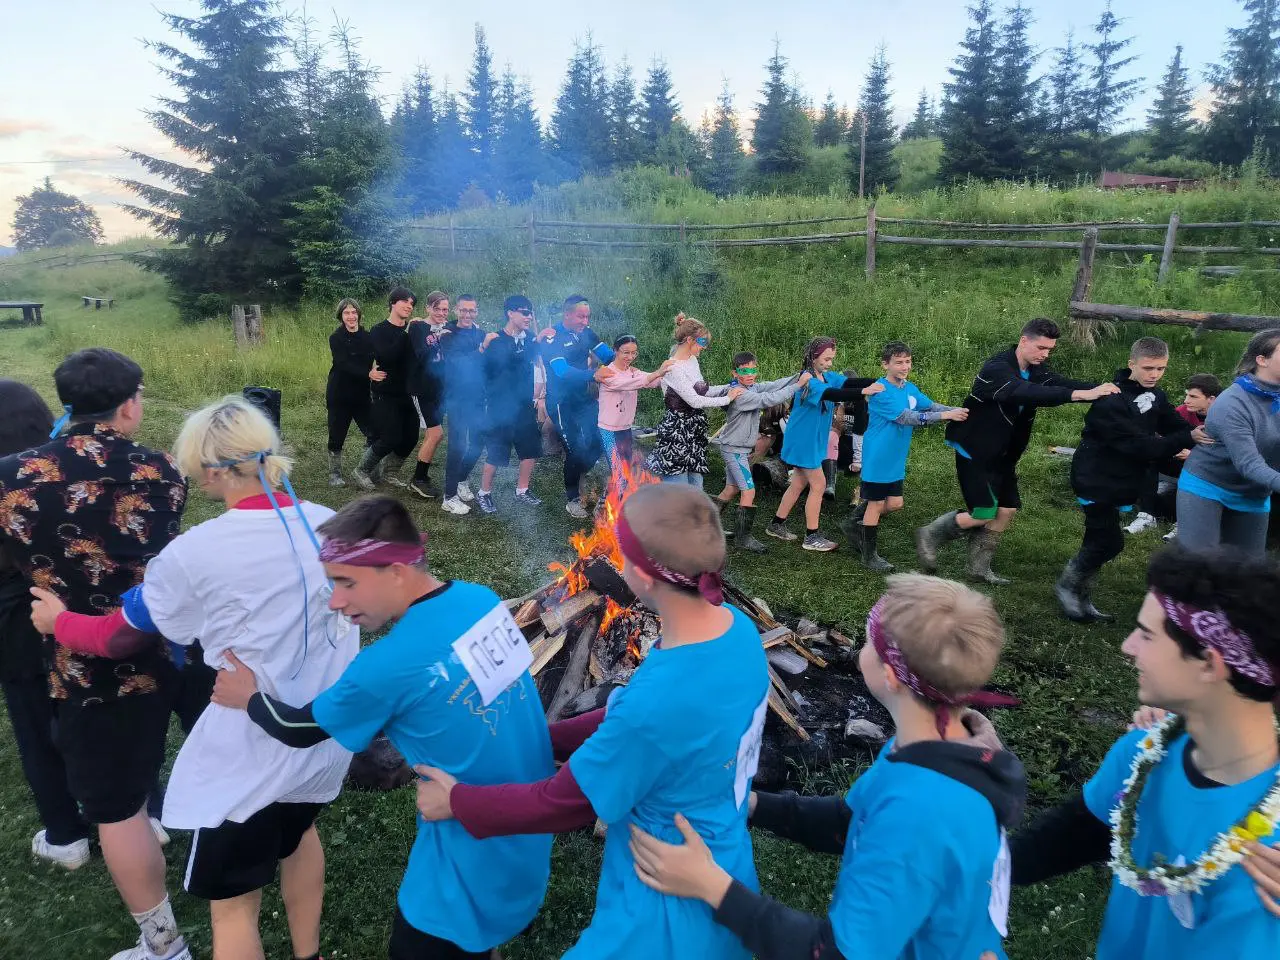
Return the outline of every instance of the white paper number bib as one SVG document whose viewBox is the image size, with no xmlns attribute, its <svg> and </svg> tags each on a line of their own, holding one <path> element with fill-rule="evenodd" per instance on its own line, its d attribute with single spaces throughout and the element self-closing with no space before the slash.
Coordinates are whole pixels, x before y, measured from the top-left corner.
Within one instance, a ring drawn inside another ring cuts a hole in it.
<svg viewBox="0 0 1280 960">
<path fill-rule="evenodd" d="M 748 781 L 757 773 L 768 703 L 767 695 L 754 712 L 750 726 L 739 742 L 735 767 L 735 782 L 734 786 L 736 807 L 741 808 L 748 792 Z"/>
<path fill-rule="evenodd" d="M 989 916 L 1001 937 L 1008 937 L 1007 922 L 1010 900 L 1011 876 L 1012 872 L 1011 855 L 1005 830 L 1000 830 L 1000 848 L 993 869 L 992 877 L 990 882 L 991 890 L 989 901 Z"/>
<path fill-rule="evenodd" d="M 533 657 L 527 641 L 505 605 L 500 604 L 453 643 L 452 648 L 480 692 L 483 705 L 488 706 L 493 700 L 518 679 L 532 665 Z"/>
</svg>

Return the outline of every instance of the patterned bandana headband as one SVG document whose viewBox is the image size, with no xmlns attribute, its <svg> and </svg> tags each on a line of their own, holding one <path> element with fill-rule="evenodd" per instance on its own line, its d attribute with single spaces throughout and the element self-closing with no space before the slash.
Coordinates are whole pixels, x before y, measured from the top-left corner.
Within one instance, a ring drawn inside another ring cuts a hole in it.
<svg viewBox="0 0 1280 960">
<path fill-rule="evenodd" d="M 1206 610 L 1177 601 L 1163 594 L 1152 591 L 1170 621 L 1203 646 L 1217 650 L 1227 665 L 1243 676 L 1269 687 L 1276 687 L 1276 676 L 1272 667 L 1258 653 L 1250 636 L 1234 627 L 1220 610 Z"/>
<path fill-rule="evenodd" d="M 947 694 L 939 690 L 911 670 L 902 651 L 883 625 L 882 619 L 885 600 L 883 596 L 869 612 L 866 625 L 867 635 L 880 659 L 890 667 L 897 679 L 919 697 L 934 707 L 936 727 L 942 738 L 946 740 L 946 731 L 950 721 L 949 708 L 963 706 L 999 707 L 1016 706 L 1020 703 L 1015 698 L 993 692 L 981 691 L 958 695 Z"/>
<path fill-rule="evenodd" d="M 723 583 L 721 570 L 704 572 L 694 577 L 672 570 L 648 555 L 625 518 L 625 512 L 620 512 L 615 527 L 615 533 L 622 555 L 645 574 L 666 583 L 698 593 L 711 604 L 718 606 L 723 603 Z"/>
<path fill-rule="evenodd" d="M 426 534 L 422 534 L 418 544 L 395 542 L 366 538 L 353 543 L 330 538 L 325 540 L 318 556 L 322 563 L 366 567 L 381 567 L 395 564 L 414 565 L 425 561 Z"/>
<path fill-rule="evenodd" d="M 816 360 L 817 357 L 827 350 L 837 348 L 837 342 L 834 338 L 826 337 L 818 337 L 811 341 L 806 349 L 804 361 L 804 368 L 809 369 Z"/>
</svg>

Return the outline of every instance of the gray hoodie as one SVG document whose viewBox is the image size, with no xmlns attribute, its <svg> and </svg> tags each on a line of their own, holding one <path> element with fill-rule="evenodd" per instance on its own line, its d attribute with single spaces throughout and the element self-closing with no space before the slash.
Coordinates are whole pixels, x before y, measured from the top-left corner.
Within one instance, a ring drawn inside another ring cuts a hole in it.
<svg viewBox="0 0 1280 960">
<path fill-rule="evenodd" d="M 1209 411 L 1204 430 L 1217 442 L 1209 445 L 1196 445 L 1184 466 L 1184 471 L 1226 490 L 1254 500 L 1262 500 L 1280 491 L 1280 415 L 1271 412 L 1271 399 L 1250 393 L 1235 383 L 1222 392 Z"/>
<path fill-rule="evenodd" d="M 751 453 L 759 434 L 759 411 L 789 401 L 797 390 L 800 373 L 776 380 L 742 387 L 746 391 L 726 407 L 726 423 L 715 439 L 725 453 Z M 732 387 L 720 386 L 708 391 L 709 395 L 727 392 Z"/>
</svg>

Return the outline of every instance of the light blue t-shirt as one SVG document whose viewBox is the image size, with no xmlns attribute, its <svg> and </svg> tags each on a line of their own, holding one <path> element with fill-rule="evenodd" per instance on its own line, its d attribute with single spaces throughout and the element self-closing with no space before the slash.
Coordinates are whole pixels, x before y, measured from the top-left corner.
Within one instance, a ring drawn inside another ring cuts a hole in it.
<svg viewBox="0 0 1280 960">
<path fill-rule="evenodd" d="M 933 406 L 933 401 L 921 392 L 914 383 L 907 381 L 899 387 L 886 377 L 877 381 L 885 386 L 885 391 L 868 398 L 869 421 L 863 444 L 862 477 L 864 481 L 879 483 L 893 483 L 904 479 L 913 432 L 916 425 L 903 425 L 894 421 L 906 410 L 924 412 Z"/>
<path fill-rule="evenodd" d="M 614 695 L 601 727 L 569 758 L 572 775 L 608 829 L 594 915 L 591 922 L 565 960 L 748 960 L 749 953 L 733 933 L 714 922 L 712 909 L 699 900 L 665 896 L 645 886 L 636 876 L 629 846 L 630 823 L 667 842 L 682 843 L 673 817 L 682 812 L 709 846 L 717 863 L 736 879 L 754 890 L 758 889 L 747 822 L 746 800 L 758 751 L 769 683 L 765 656 L 756 626 L 736 608 L 725 606 L 735 615 L 731 628 L 717 639 L 665 650 L 655 645 L 629 682 Z"/>
<path fill-rule="evenodd" d="M 1179 476 L 1178 488 L 1196 496 L 1217 502 L 1229 509 L 1246 513 L 1269 513 L 1271 508 L 1271 499 L 1267 497 L 1256 500 L 1245 496 L 1238 492 L 1227 490 L 1196 475 L 1185 468 Z"/>
<path fill-rule="evenodd" d="M 527 670 L 486 706 L 479 690 L 451 645 L 497 609 L 505 610 L 499 597 L 489 588 L 456 580 L 410 607 L 388 634 L 360 652 L 336 684 L 313 701 L 313 715 L 322 728 L 351 751 L 362 750 L 382 730 L 410 764 L 425 764 L 443 769 L 465 783 L 479 785 L 538 781 L 555 773 L 549 734 L 538 692 Z M 474 952 L 488 951 L 517 935 L 533 920 L 543 901 L 550 872 L 551 835 L 526 835 L 476 840 L 456 821 L 420 822 L 397 899 L 410 926 Z"/>
<path fill-rule="evenodd" d="M 1280 920 L 1267 913 L 1255 894 L 1253 881 L 1238 865 L 1188 899 L 1193 928 L 1188 930 L 1174 913 L 1174 903 L 1168 898 L 1141 895 L 1113 879 L 1096 955 L 1097 960 L 1159 960 L 1232 956 L 1244 960 L 1280 957 Z M 1279 766 L 1237 785 L 1198 788 L 1187 779 L 1184 754 L 1192 745 L 1185 733 L 1170 745 L 1165 758 L 1150 773 L 1138 805 L 1138 830 L 1131 849 L 1137 865 L 1151 867 L 1157 854 L 1174 863 L 1181 857 L 1191 863 L 1208 849 L 1218 834 L 1229 829 L 1254 808 L 1274 784 Z M 1086 804 L 1095 817 L 1107 824 L 1145 731 L 1131 731 L 1111 748 L 1099 770 L 1083 789 Z"/>
<path fill-rule="evenodd" d="M 979 957 L 985 950 L 1004 958 L 1000 935 L 992 919 L 993 878 L 1003 839 L 990 801 L 976 790 L 932 769 L 890 759 L 895 742 L 889 741 L 871 767 L 856 780 L 845 799 L 853 814 L 829 914 L 838 948 L 848 958 L 910 958 L 914 960 L 950 960 Z M 1008 885 L 997 884 L 1006 898 Z"/>
<path fill-rule="evenodd" d="M 794 395 L 793 404 L 783 437 L 782 460 L 789 465 L 803 469 L 820 468 L 826 456 L 835 404 L 829 401 L 823 402 L 821 398 L 827 389 L 840 389 L 847 379 L 841 374 L 829 370 L 822 380 L 814 379 Z"/>
</svg>

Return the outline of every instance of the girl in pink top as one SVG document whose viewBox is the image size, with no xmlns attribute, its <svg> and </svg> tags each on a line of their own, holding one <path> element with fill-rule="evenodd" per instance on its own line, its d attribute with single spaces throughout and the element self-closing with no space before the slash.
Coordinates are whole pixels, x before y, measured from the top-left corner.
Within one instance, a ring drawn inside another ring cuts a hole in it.
<svg viewBox="0 0 1280 960">
<path fill-rule="evenodd" d="M 632 431 L 640 388 L 655 387 L 674 361 L 668 359 L 654 372 L 649 374 L 632 366 L 638 354 L 638 341 L 633 335 L 622 335 L 614 341 L 615 356 L 609 364 L 596 368 L 595 379 L 600 385 L 598 425 L 604 454 L 620 485 L 622 481 L 615 459 L 615 452 L 619 461 L 631 462 L 633 454 L 633 438 Z"/>
</svg>

